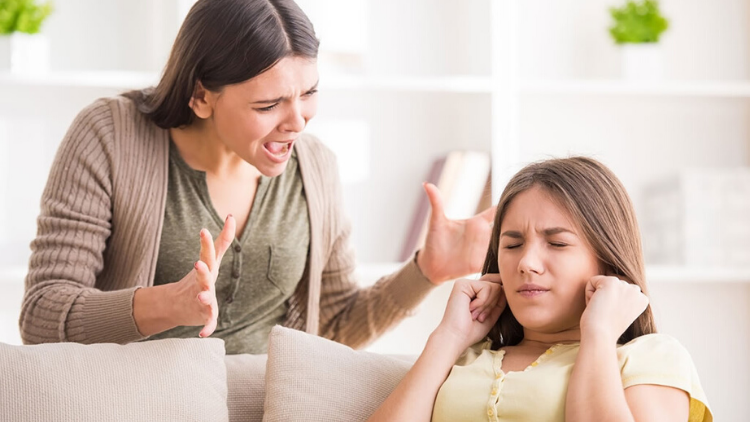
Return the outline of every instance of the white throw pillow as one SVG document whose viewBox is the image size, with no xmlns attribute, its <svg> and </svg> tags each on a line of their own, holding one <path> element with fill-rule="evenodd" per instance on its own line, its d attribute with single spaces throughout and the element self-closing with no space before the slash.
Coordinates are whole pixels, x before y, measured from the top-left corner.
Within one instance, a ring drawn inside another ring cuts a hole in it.
<svg viewBox="0 0 750 422">
<path fill-rule="evenodd" d="M 295 420 L 337 422 L 352 422 L 365 421 L 383 402 L 409 370 L 413 363 L 409 360 L 355 350 L 338 343 L 302 332 L 278 326 L 273 328 L 270 335 L 266 373 L 266 392 L 264 422 L 285 422 Z"/>
<path fill-rule="evenodd" d="M 86 345 L 71 343 L 13 346 L 0 343 L 0 420 L 17 421 L 227 421 L 227 385 L 223 339 L 172 339 L 148 341 L 124 345 L 108 344 Z"/>
</svg>

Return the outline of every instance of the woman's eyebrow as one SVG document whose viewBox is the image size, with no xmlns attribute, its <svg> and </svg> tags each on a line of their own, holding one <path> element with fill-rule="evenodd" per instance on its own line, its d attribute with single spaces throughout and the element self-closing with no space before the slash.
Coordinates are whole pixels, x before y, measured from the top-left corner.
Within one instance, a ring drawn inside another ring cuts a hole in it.
<svg viewBox="0 0 750 422">
<path fill-rule="evenodd" d="M 268 104 L 281 102 L 290 98 L 290 96 L 281 96 L 283 97 L 278 97 L 273 99 L 256 101 L 251 104 Z M 319 82 L 318 80 L 311 88 L 305 91 L 305 93 L 308 93 L 317 89 Z"/>
</svg>

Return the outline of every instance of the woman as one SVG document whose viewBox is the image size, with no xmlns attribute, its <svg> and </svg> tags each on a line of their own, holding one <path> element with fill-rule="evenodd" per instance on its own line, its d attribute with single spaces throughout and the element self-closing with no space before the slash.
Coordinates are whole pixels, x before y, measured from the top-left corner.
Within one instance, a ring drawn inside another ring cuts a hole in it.
<svg viewBox="0 0 750 422">
<path fill-rule="evenodd" d="M 355 347 L 368 343 L 409 313 L 434 284 L 481 269 L 482 243 L 489 242 L 490 212 L 465 221 L 447 221 L 443 215 L 438 191 L 432 186 L 426 187 L 434 208 L 425 248 L 400 270 L 367 289 L 358 289 L 353 279 L 354 257 L 349 245 L 350 227 L 343 215 L 335 157 L 318 141 L 301 133 L 316 111 L 318 41 L 309 20 L 292 0 L 200 0 L 193 6 L 180 30 L 162 78 L 157 87 L 97 101 L 78 115 L 59 149 L 43 196 L 20 321 L 23 342 L 127 342 L 151 338 L 215 335 L 225 340 L 228 353 L 265 353 L 269 329 L 277 323 L 325 336 Z M 220 232 L 214 242 L 210 234 Z"/>
<path fill-rule="evenodd" d="M 657 334 L 647 294 L 639 232 L 632 204 L 621 182 L 603 165 L 586 157 L 545 161 L 525 167 L 509 182 L 499 201 L 482 280 L 457 282 L 450 296 L 444 316 L 413 368 L 370 420 L 375 421 L 588 421 L 712 421 L 712 417 L 689 353 L 670 336 Z"/>
</svg>

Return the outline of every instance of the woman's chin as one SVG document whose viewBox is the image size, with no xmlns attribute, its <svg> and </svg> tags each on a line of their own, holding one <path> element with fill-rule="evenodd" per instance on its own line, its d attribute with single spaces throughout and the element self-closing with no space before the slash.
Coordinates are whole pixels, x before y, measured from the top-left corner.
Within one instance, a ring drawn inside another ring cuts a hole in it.
<svg viewBox="0 0 750 422">
<path fill-rule="evenodd" d="M 262 175 L 270 178 L 275 177 L 281 175 L 285 171 L 288 160 L 282 163 L 278 163 L 271 165 L 257 166 L 258 170 Z"/>
</svg>

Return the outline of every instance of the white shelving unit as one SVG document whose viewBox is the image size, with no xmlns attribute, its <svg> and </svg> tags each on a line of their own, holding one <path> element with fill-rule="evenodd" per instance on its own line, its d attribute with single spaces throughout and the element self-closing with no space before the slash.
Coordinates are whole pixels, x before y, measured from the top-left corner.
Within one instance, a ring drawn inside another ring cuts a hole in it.
<svg viewBox="0 0 750 422">
<path fill-rule="evenodd" d="M 488 94 L 492 92 L 492 81 L 489 77 L 464 76 L 428 77 L 424 78 L 410 77 L 377 77 L 355 76 L 343 74 L 334 74 L 330 75 L 324 75 L 319 88 L 331 91 L 344 90 L 375 91 L 441 93 L 476 94 Z"/>
</svg>

